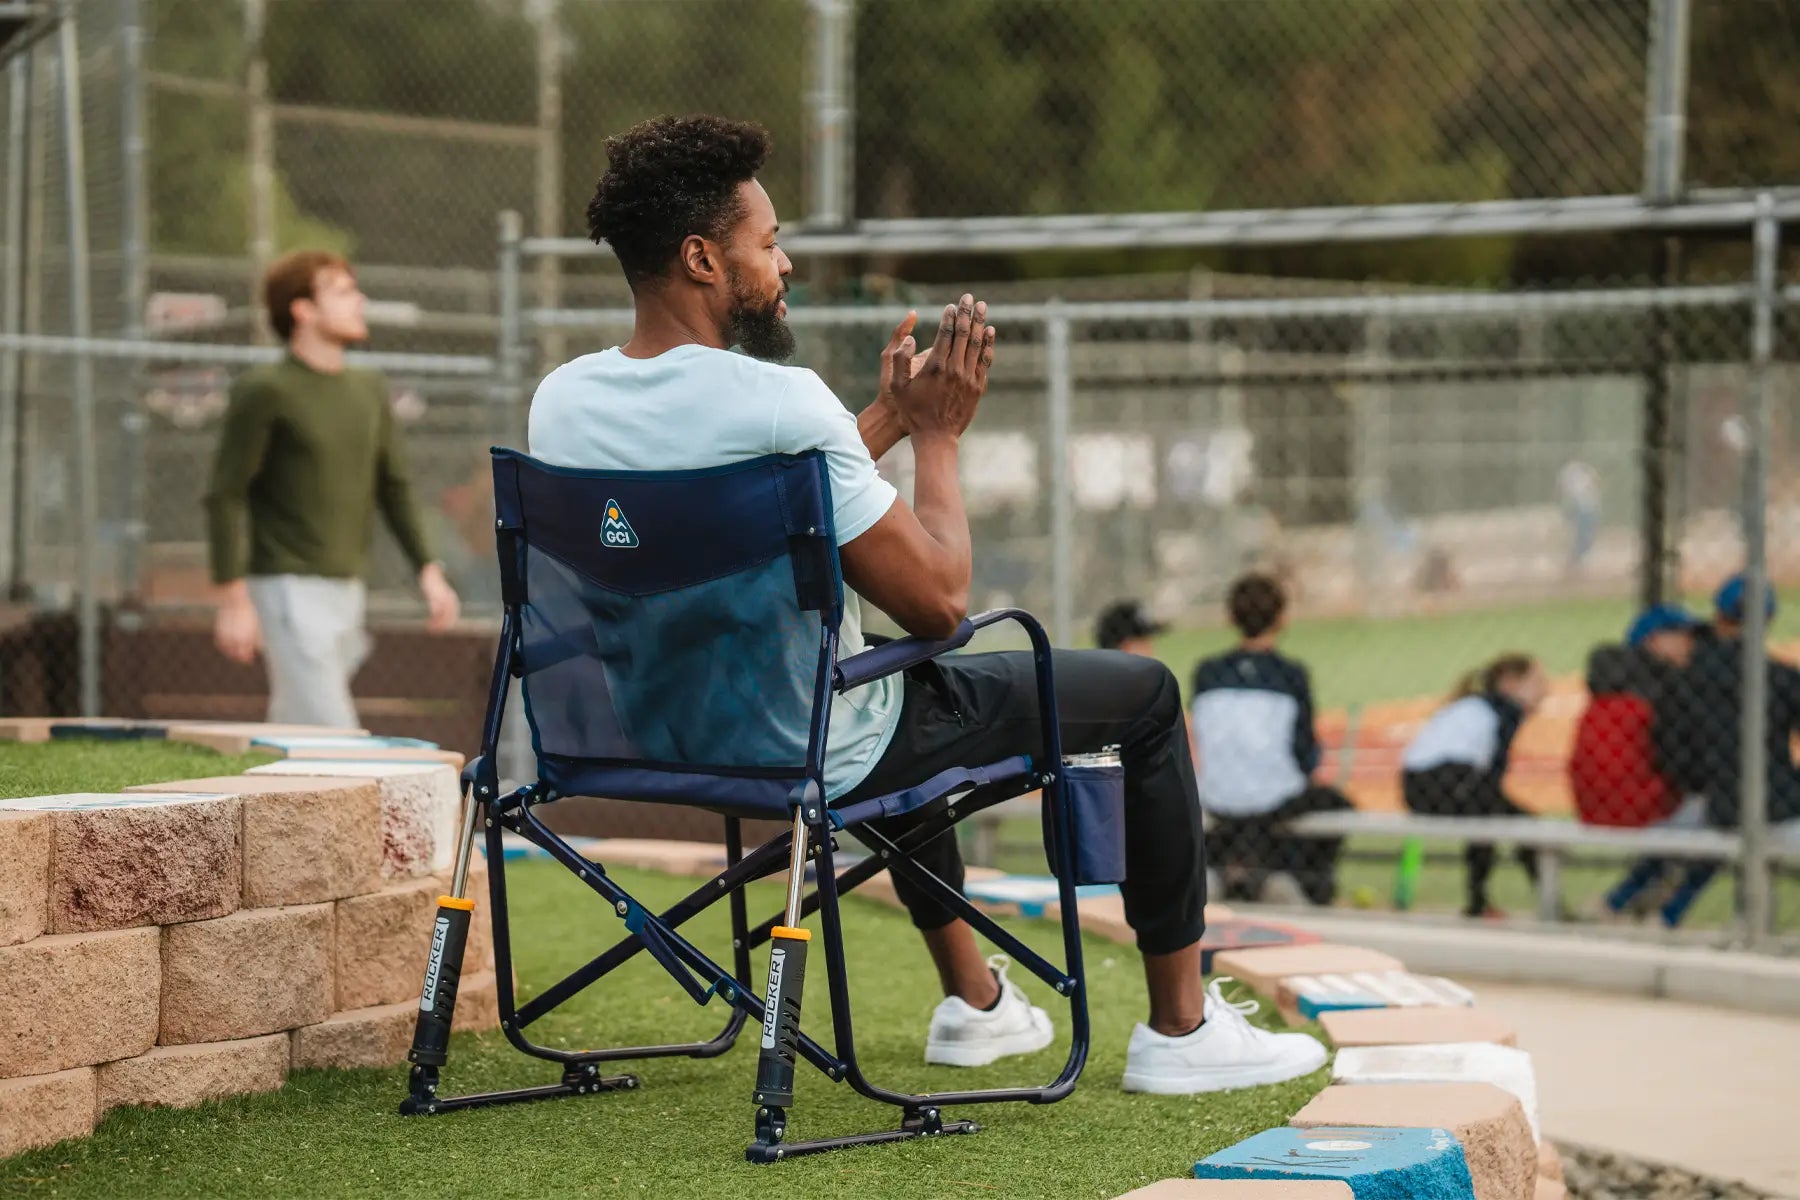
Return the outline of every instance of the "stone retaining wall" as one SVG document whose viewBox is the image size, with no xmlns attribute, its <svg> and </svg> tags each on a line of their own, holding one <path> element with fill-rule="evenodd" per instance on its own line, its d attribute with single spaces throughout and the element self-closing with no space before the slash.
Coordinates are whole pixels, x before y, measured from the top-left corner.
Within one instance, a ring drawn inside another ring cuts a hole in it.
<svg viewBox="0 0 1800 1200">
<path fill-rule="evenodd" d="M 410 1044 L 437 895 L 446 890 L 459 797 L 456 769 L 442 762 L 344 761 L 280 762 L 255 774 L 159 784 L 122 794 L 0 799 L 0 1156 L 88 1132 L 114 1106 L 138 1104 L 191 1105 L 209 1098 L 279 1088 L 292 1068 L 398 1065 Z M 491 925 L 479 902 L 457 1005 L 457 1029 L 492 1028 L 498 1021 Z M 476 863 L 470 893 L 485 900 L 485 866 Z"/>
</svg>

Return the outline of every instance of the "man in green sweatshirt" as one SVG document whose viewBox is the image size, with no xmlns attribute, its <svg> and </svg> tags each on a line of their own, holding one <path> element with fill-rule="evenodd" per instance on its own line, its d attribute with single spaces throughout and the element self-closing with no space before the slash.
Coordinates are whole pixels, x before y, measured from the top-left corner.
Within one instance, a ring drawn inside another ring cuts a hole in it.
<svg viewBox="0 0 1800 1200">
<path fill-rule="evenodd" d="M 412 564 L 428 608 L 428 629 L 444 631 L 457 620 L 459 599 L 430 553 L 403 460 L 385 380 L 378 373 L 346 366 L 345 348 L 367 339 L 363 294 L 344 259 L 320 251 L 298 251 L 278 260 L 265 276 L 263 292 L 271 325 L 288 345 L 283 362 L 245 372 L 233 385 L 206 502 L 213 578 L 220 590 L 214 640 L 225 656 L 247 665 L 262 650 L 271 686 L 269 721 L 351 728 L 358 725 L 349 682 L 367 653 L 363 582 L 375 514 L 379 509 Z"/>
</svg>

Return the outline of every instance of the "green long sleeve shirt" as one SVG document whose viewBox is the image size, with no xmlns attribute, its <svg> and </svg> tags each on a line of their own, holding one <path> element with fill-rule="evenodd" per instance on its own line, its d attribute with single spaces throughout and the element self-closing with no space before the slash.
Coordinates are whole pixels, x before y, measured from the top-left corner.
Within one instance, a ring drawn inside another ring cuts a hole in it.
<svg viewBox="0 0 1800 1200">
<path fill-rule="evenodd" d="M 247 575 L 301 574 L 337 578 L 361 578 L 367 564 L 375 513 L 378 508 L 416 569 L 432 560 L 402 456 L 385 380 L 375 372 L 350 368 L 336 374 L 319 373 L 290 355 L 282 363 L 252 369 L 233 384 L 206 500 L 212 575 L 222 585 Z"/>
</svg>

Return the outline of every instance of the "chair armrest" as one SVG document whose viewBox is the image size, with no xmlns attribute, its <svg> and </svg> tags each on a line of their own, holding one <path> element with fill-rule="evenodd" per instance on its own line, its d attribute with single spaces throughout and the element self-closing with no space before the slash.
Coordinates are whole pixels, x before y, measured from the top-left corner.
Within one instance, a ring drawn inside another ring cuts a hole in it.
<svg viewBox="0 0 1800 1200">
<path fill-rule="evenodd" d="M 962 647 L 972 640 L 976 627 L 966 618 L 949 638 L 936 640 L 914 637 L 906 637 L 883 643 L 837 663 L 833 677 L 834 691 L 843 692 L 906 669 Z"/>
</svg>

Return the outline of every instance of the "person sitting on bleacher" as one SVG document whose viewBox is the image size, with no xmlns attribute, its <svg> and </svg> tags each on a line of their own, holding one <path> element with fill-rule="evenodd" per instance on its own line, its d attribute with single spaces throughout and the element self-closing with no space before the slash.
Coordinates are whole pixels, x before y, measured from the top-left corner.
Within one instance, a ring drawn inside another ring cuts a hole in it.
<svg viewBox="0 0 1800 1200">
<path fill-rule="evenodd" d="M 1741 819 L 1741 734 L 1744 658 L 1743 629 L 1746 613 L 1746 581 L 1741 575 L 1728 580 L 1715 595 L 1712 636 L 1699 640 L 1680 687 L 1667 692 L 1656 713 L 1655 740 L 1662 767 L 1684 790 L 1704 795 L 1706 825 L 1721 830 L 1737 830 Z M 1770 657 L 1767 670 L 1765 733 L 1767 822 L 1778 838 L 1800 841 L 1800 766 L 1793 760 L 1792 739 L 1800 733 L 1800 669 Z M 1664 903 L 1661 915 L 1665 926 L 1676 927 L 1718 869 L 1715 863 L 1692 862 L 1673 895 Z M 1772 626 L 1778 610 L 1772 587 L 1765 595 L 1765 623 Z"/>
<path fill-rule="evenodd" d="M 1682 686 L 1703 623 L 1679 606 L 1663 604 L 1648 608 L 1633 620 L 1623 645 L 1600 645 L 1590 655 L 1586 679 L 1591 699 L 1579 722 L 1569 764 L 1569 776 L 1577 814 L 1584 824 L 1634 828 L 1654 825 L 1695 828 L 1704 824 L 1704 799 L 1696 794 L 1684 800 L 1681 788 L 1666 775 L 1653 744 L 1654 712 L 1670 689 Z M 1634 863 L 1618 884 L 1601 899 L 1597 917 L 1610 918 L 1630 912 L 1645 915 L 1672 863 L 1649 856 Z"/>
<path fill-rule="evenodd" d="M 1509 652 L 1463 679 L 1452 699 L 1429 719 L 1403 753 L 1403 793 L 1408 809 L 1423 815 L 1467 817 L 1530 815 L 1502 790 L 1512 742 L 1525 718 L 1540 705 L 1548 691 L 1548 680 L 1540 664 L 1530 655 Z M 1489 903 L 1487 884 L 1496 856 L 1491 843 L 1470 842 L 1466 847 L 1468 899 L 1464 914 L 1473 917 L 1497 917 L 1503 915 Z M 1516 857 L 1534 883 L 1537 879 L 1537 855 L 1531 847 L 1518 847 Z"/>
<path fill-rule="evenodd" d="M 1314 726 L 1310 680 L 1305 666 L 1275 649 L 1286 624 L 1287 599 L 1280 583 L 1271 576 L 1251 573 L 1232 584 L 1227 603 L 1229 617 L 1243 638 L 1236 650 L 1200 662 L 1194 678 L 1191 716 L 1201 805 L 1209 820 L 1211 855 L 1221 874 L 1226 897 L 1286 903 L 1330 904 L 1335 894 L 1335 870 L 1341 839 L 1301 839 L 1281 832 L 1281 822 L 1307 813 L 1351 807 L 1341 791 L 1311 779 L 1322 758 Z"/>
<path fill-rule="evenodd" d="M 1123 599 L 1110 604 L 1096 620 L 1095 643 L 1097 648 L 1153 657 L 1155 653 L 1154 639 L 1167 631 L 1166 624 L 1152 620 L 1145 611 L 1142 602 L 1134 599 Z"/>
<path fill-rule="evenodd" d="M 1676 605 L 1658 605 L 1644 611 L 1632 622 L 1623 645 L 1610 644 L 1597 647 L 1589 657 L 1586 682 L 1591 699 L 1580 720 L 1568 768 L 1576 811 L 1583 823 L 1617 827 L 1640 827 L 1668 819 L 1681 802 L 1681 792 L 1662 771 L 1653 746 L 1652 729 L 1654 709 L 1666 688 L 1674 686 L 1693 655 L 1698 620 Z"/>
</svg>

